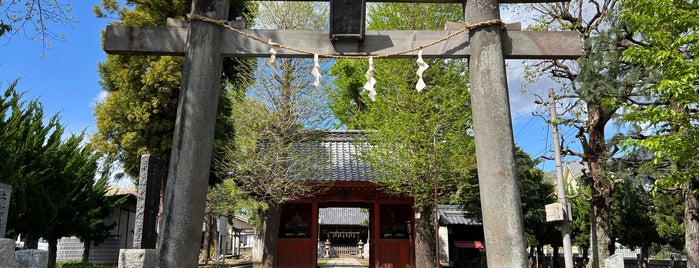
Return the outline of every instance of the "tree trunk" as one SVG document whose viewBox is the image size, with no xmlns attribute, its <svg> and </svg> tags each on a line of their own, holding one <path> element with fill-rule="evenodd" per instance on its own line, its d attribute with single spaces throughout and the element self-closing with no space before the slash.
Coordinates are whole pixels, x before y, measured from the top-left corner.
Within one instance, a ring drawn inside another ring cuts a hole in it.
<svg viewBox="0 0 699 268">
<path fill-rule="evenodd" d="M 270 204 L 268 210 L 265 215 L 264 226 L 265 231 L 264 240 L 264 244 L 261 268 L 275 268 L 277 263 L 277 244 L 279 231 L 279 227 L 281 214 L 281 204 Z"/>
<path fill-rule="evenodd" d="M 599 209 L 593 206 L 593 212 L 591 215 L 592 218 L 590 224 L 590 238 L 591 260 L 589 263 L 590 267 L 595 268 L 599 268 L 604 266 L 604 260 L 609 257 L 609 253 L 608 249 L 610 242 L 609 236 L 604 227 L 605 223 L 595 210 Z"/>
<path fill-rule="evenodd" d="M 57 248 L 58 239 L 48 239 L 48 263 L 47 267 L 50 268 L 56 268 Z"/>
<path fill-rule="evenodd" d="M 219 247 L 219 239 L 220 235 L 218 232 L 218 217 L 212 215 L 211 218 L 211 225 L 208 231 L 209 241 L 209 248 L 213 247 L 214 251 L 213 258 L 216 259 L 220 256 L 221 253 Z"/>
<path fill-rule="evenodd" d="M 543 245 L 539 245 L 537 248 L 537 260 L 536 267 L 542 268 L 547 267 L 546 264 L 546 257 L 543 250 Z"/>
<path fill-rule="evenodd" d="M 553 246 L 552 266 L 554 268 L 559 268 L 560 266 L 559 249 L 559 247 L 557 246 Z"/>
<path fill-rule="evenodd" d="M 89 262 L 89 258 L 91 246 L 91 241 L 83 241 L 83 250 L 81 258 L 81 261 L 86 263 Z"/>
<path fill-rule="evenodd" d="M 210 223 L 212 216 L 208 213 L 206 213 L 204 219 L 204 229 L 203 238 L 204 240 L 201 247 L 199 257 L 199 261 L 197 262 L 207 264 L 210 258 L 209 250 L 211 241 L 210 236 L 211 223 Z"/>
<path fill-rule="evenodd" d="M 685 194 L 685 250 L 687 257 L 687 268 L 699 268 L 699 195 L 692 192 L 699 192 L 699 178 L 690 178 L 688 184 L 688 188 Z"/>
<path fill-rule="evenodd" d="M 650 246 L 652 245 L 643 245 L 645 246 L 641 247 L 641 252 L 640 259 L 641 257 L 640 263 L 640 267 L 642 268 L 646 268 L 648 267 L 648 263 L 650 252 Z"/>
<path fill-rule="evenodd" d="M 591 238 L 590 250 L 591 260 L 590 264 L 592 268 L 598 268 L 604 265 L 604 261 L 609 255 L 607 249 L 610 241 L 607 222 L 612 201 L 611 196 L 613 192 L 613 186 L 606 174 L 605 164 L 609 158 L 609 150 L 605 135 L 605 127 L 616 110 L 605 110 L 605 106 L 600 105 L 601 100 L 597 99 L 592 99 L 587 101 L 588 118 L 588 128 L 581 128 L 581 131 L 586 130 L 587 134 L 587 139 L 582 132 L 578 134 L 578 138 L 580 138 L 584 153 L 583 160 L 588 164 L 589 170 L 591 197 L 591 215 L 590 226 Z"/>
<path fill-rule="evenodd" d="M 431 223 L 433 212 L 432 207 L 428 206 L 424 206 L 417 208 L 421 216 L 421 217 L 415 220 L 415 251 L 414 249 L 415 257 L 415 266 L 428 268 L 435 267 L 434 227 Z"/>
</svg>

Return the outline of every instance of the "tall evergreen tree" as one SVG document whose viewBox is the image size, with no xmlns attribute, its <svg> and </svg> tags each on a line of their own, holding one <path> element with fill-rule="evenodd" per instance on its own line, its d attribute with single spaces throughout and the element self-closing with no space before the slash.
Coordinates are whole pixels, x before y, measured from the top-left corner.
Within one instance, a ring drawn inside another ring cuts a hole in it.
<svg viewBox="0 0 699 268">
<path fill-rule="evenodd" d="M 28 102 L 22 100 L 22 95 L 15 91 L 17 80 L 10 85 L 0 100 L 0 123 L 0 135 L 2 142 L 1 151 L 4 156 L 0 161 L 0 181 L 12 185 L 13 190 L 7 222 L 7 236 L 14 237 L 21 234 L 26 241 L 25 248 L 36 248 L 42 233 L 40 224 L 48 222 L 57 215 L 56 207 L 52 206 L 51 189 L 42 187 L 55 170 L 49 161 L 59 147 L 61 135 L 58 130 L 62 127 L 58 121 L 58 116 L 54 115 L 45 121 L 42 104 L 35 99 Z"/>
<path fill-rule="evenodd" d="M 9 156 L 0 161 L 1 181 L 13 185 L 8 222 L 10 236 L 22 235 L 26 240 L 25 247 L 36 248 L 40 237 L 47 239 L 49 243 L 49 267 L 55 267 L 57 243 L 61 237 L 75 235 L 83 239 L 98 243 L 106 239 L 108 230 L 102 221 L 118 203 L 106 196 L 107 177 L 95 180 L 99 166 L 98 161 L 100 156 L 89 144 L 84 145 L 84 132 L 78 135 L 72 134 L 63 140 L 65 127 L 59 123 L 57 114 L 50 118 L 46 126 L 43 122 L 43 108 L 37 99 L 26 102 L 21 101 L 22 95 L 15 92 L 13 82 L 0 100 L 0 135 L 3 141 L 2 152 Z"/>
</svg>

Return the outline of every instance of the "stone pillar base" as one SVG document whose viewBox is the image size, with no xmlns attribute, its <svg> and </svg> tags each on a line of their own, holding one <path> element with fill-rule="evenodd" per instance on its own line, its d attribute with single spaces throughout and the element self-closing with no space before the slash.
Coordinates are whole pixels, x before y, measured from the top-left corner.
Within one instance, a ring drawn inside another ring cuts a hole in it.
<svg viewBox="0 0 699 268">
<path fill-rule="evenodd" d="M 118 268 L 148 268 L 157 267 L 157 263 L 158 257 L 156 249 L 122 249 L 119 251 Z"/>
</svg>

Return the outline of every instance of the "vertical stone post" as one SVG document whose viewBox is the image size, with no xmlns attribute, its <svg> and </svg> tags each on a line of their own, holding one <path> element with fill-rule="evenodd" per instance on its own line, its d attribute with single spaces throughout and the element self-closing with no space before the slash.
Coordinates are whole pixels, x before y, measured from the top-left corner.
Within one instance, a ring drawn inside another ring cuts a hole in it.
<svg viewBox="0 0 699 268">
<path fill-rule="evenodd" d="M 526 267 L 526 249 L 523 232 L 523 222 L 521 210 L 520 192 L 515 171 L 514 148 L 507 83 L 501 38 L 501 30 L 499 26 L 489 26 L 470 31 L 470 42 L 472 54 L 469 60 L 469 65 L 473 119 L 483 221 L 488 267 Z M 500 18 L 498 0 L 469 0 L 464 2 L 466 22 L 476 23 Z"/>
<path fill-rule="evenodd" d="M 7 224 L 7 220 L 9 212 L 10 201 L 12 189 L 11 185 L 0 183 L 0 239 L 5 237 L 6 228 Z"/>
<path fill-rule="evenodd" d="M 192 21 L 188 29 L 183 74 L 180 93 L 165 195 L 162 227 L 158 242 L 159 252 L 159 266 L 164 268 L 177 267 L 197 267 L 201 233 L 211 160 L 216 112 L 222 71 L 221 40 L 224 29 L 218 26 L 199 21 Z M 192 4 L 192 13 L 216 19 L 226 19 L 229 5 L 228 0 L 194 0 Z"/>
<path fill-rule="evenodd" d="M 141 156 L 137 203 L 135 219 L 135 228 L 133 246 L 136 249 L 155 249 L 157 240 L 157 224 L 160 200 L 161 179 L 163 175 L 162 166 L 162 162 L 158 157 L 147 154 Z"/>
</svg>

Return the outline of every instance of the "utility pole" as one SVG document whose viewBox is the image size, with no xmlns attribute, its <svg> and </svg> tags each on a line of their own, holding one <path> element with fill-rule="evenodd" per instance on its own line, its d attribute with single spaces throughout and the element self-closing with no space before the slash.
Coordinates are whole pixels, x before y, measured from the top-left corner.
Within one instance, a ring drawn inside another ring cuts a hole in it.
<svg viewBox="0 0 699 268">
<path fill-rule="evenodd" d="M 434 217 L 435 241 L 435 257 L 436 259 L 435 264 L 436 268 L 441 267 L 440 260 L 440 252 L 439 229 L 439 220 L 438 197 L 438 181 L 437 158 L 437 137 L 438 133 L 441 129 L 441 124 L 436 127 L 434 132 L 433 139 L 433 155 L 434 185 L 434 208 L 435 212 Z"/>
<path fill-rule="evenodd" d="M 560 144 L 559 139 L 556 104 L 553 88 L 549 88 L 549 94 L 550 118 L 553 132 L 554 152 L 555 153 L 554 158 L 556 170 L 557 187 L 557 192 L 558 202 L 560 203 L 563 210 L 563 218 L 561 223 L 563 240 L 563 250 L 564 254 L 565 268 L 573 268 L 572 247 L 571 242 L 569 216 L 570 212 L 567 205 L 564 181 L 562 169 Z"/>
</svg>

